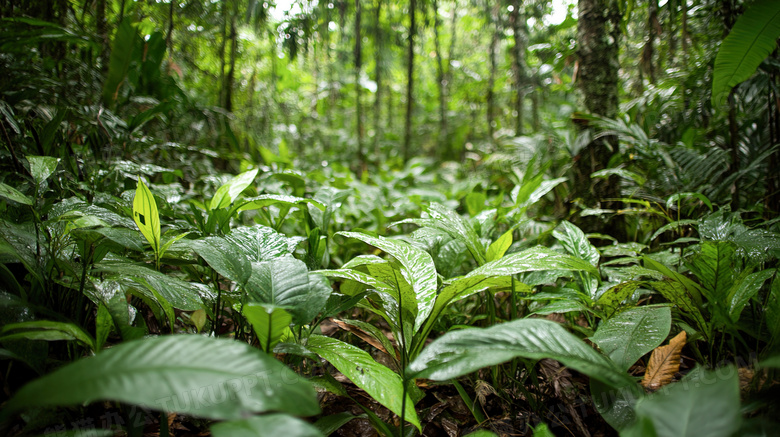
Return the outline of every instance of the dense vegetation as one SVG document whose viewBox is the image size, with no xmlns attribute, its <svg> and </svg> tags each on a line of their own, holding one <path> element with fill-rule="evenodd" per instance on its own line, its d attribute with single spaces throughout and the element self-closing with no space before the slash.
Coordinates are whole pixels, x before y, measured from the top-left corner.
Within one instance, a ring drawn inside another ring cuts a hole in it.
<svg viewBox="0 0 780 437">
<path fill-rule="evenodd" d="M 136 1 L 132 0 L 0 1 L 0 302 L 0 431 L 5 435 L 216 435 L 356 436 L 473 435 L 767 436 L 776 433 L 780 394 L 780 217 L 780 4 L 773 0 L 579 0 L 563 17 L 560 3 L 541 0 L 294 1 L 281 6 L 255 0 Z"/>
</svg>

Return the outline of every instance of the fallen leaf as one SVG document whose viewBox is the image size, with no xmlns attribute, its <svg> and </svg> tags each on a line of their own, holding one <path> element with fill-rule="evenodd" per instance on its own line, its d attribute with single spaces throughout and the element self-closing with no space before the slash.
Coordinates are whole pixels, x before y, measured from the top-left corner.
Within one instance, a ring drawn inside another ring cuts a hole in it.
<svg viewBox="0 0 780 437">
<path fill-rule="evenodd" d="M 657 347 L 652 353 L 643 379 L 641 385 L 647 389 L 654 391 L 671 382 L 674 374 L 679 372 L 681 351 L 686 342 L 686 332 L 682 330 L 679 334 L 670 340 L 668 345 Z"/>
</svg>

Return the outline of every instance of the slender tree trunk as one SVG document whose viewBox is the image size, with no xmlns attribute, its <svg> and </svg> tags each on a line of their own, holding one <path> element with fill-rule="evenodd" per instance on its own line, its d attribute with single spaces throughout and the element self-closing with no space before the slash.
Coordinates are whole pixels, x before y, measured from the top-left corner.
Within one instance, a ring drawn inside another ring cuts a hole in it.
<svg viewBox="0 0 780 437">
<path fill-rule="evenodd" d="M 225 58 L 228 36 L 227 32 L 228 27 L 227 4 L 228 0 L 222 0 L 221 7 L 222 17 L 221 42 L 219 50 L 220 68 L 219 67 L 220 81 L 220 89 L 217 104 L 220 107 L 224 107 L 225 95 L 225 67 L 226 63 Z"/>
<path fill-rule="evenodd" d="M 378 163 L 380 159 L 380 139 L 382 135 L 382 129 L 380 124 L 381 116 L 381 105 L 382 89 L 383 85 L 382 80 L 382 50 L 384 49 L 382 40 L 381 21 L 382 0 L 377 0 L 376 4 L 374 22 L 374 45 L 375 67 L 375 78 L 376 88 L 374 104 L 373 124 L 374 130 L 373 146 L 374 152 L 374 158 Z"/>
<path fill-rule="evenodd" d="M 512 27 L 514 40 L 514 46 L 512 51 L 513 59 L 512 69 L 514 78 L 515 104 L 515 136 L 523 135 L 524 103 L 524 99 L 525 93 L 523 89 L 525 80 L 525 71 L 524 67 L 525 59 L 525 26 L 522 19 L 525 16 L 521 14 L 522 0 L 512 0 L 512 10 L 510 14 L 510 22 Z"/>
<path fill-rule="evenodd" d="M 618 111 L 618 78 L 619 62 L 618 57 L 621 15 L 616 0 L 579 0 L 578 39 L 579 74 L 577 82 L 583 98 L 582 103 L 587 111 L 593 114 L 608 118 L 614 118 Z M 621 203 L 608 200 L 620 197 L 619 181 L 615 176 L 605 180 L 597 180 L 590 177 L 593 172 L 606 168 L 617 145 L 615 136 L 603 136 L 595 139 L 580 153 L 573 168 L 575 175 L 570 200 L 581 198 L 586 205 L 619 210 Z M 611 234 L 622 240 L 626 238 L 625 220 L 620 215 L 612 219 Z M 603 231 L 603 224 L 586 217 L 577 224 L 586 232 Z"/>
<path fill-rule="evenodd" d="M 362 58 L 361 41 L 362 37 L 361 30 L 361 7 L 360 0 L 355 0 L 355 51 L 354 55 L 355 69 L 356 112 L 357 138 L 357 156 L 361 174 L 367 170 L 365 155 L 363 144 L 363 113 L 361 105 L 361 93 L 362 87 L 360 82 L 360 78 L 362 69 Z"/>
<path fill-rule="evenodd" d="M 490 68 L 486 100 L 487 106 L 486 115 L 489 141 L 494 142 L 495 120 L 495 96 L 494 92 L 496 71 L 497 71 L 496 49 L 497 49 L 499 27 L 498 22 L 498 9 L 501 3 L 497 2 L 487 1 L 486 4 L 487 13 L 489 17 L 490 26 L 492 31 L 489 49 L 489 56 Z"/>
<path fill-rule="evenodd" d="M 166 46 L 170 54 L 172 54 L 173 47 L 172 46 L 172 37 L 174 26 L 174 9 L 177 2 L 173 0 L 170 0 L 169 9 L 169 13 L 168 20 L 169 24 L 166 36 Z"/>
<path fill-rule="evenodd" d="M 531 94 L 532 114 L 532 128 L 534 132 L 538 131 L 540 127 L 540 120 L 539 116 L 540 106 L 540 95 L 541 91 L 539 89 L 535 89 Z"/>
<path fill-rule="evenodd" d="M 225 87 L 225 97 L 224 108 L 229 112 L 233 112 L 233 91 L 235 79 L 235 72 L 236 54 L 238 45 L 237 40 L 237 35 L 235 22 L 236 18 L 234 13 L 231 18 L 230 29 L 230 42 L 231 46 L 229 66 Z"/>
<path fill-rule="evenodd" d="M 449 149 L 446 145 L 448 132 L 447 119 L 447 105 L 445 85 L 445 78 L 444 63 L 442 59 L 443 55 L 440 45 L 440 39 L 439 32 L 440 22 L 438 4 L 438 0 L 433 0 L 432 4 L 434 17 L 434 40 L 435 54 L 437 62 L 437 85 L 439 93 L 439 131 L 437 140 L 437 150 L 441 153 Z"/>
<path fill-rule="evenodd" d="M 96 32 L 100 42 L 100 51 L 99 56 L 100 70 L 104 78 L 108 71 L 110 55 L 110 45 L 108 40 L 108 36 L 106 14 L 106 0 L 97 0 L 96 9 Z"/>
<path fill-rule="evenodd" d="M 641 69 L 649 78 L 650 83 L 654 84 L 656 81 L 656 75 L 654 61 L 655 38 L 661 34 L 660 24 L 658 20 L 658 0 L 649 0 L 648 9 L 648 20 L 646 25 L 648 37 L 642 52 L 642 58 L 640 63 Z"/>
<path fill-rule="evenodd" d="M 776 217 L 780 209 L 780 151 L 776 150 L 770 157 L 767 174 L 766 203 L 768 214 Z M 770 89 L 768 107 L 770 130 L 770 139 L 772 144 L 780 144 L 780 97 L 776 91 L 780 85 L 779 74 L 771 74 L 771 82 L 776 86 Z M 773 56 L 777 61 L 777 49 Z"/>
<path fill-rule="evenodd" d="M 403 147 L 403 163 L 409 162 L 410 154 L 412 126 L 413 96 L 414 74 L 414 40 L 416 32 L 416 0 L 410 0 L 410 30 L 408 42 L 407 71 L 406 113 L 405 128 L 405 133 Z"/>
</svg>

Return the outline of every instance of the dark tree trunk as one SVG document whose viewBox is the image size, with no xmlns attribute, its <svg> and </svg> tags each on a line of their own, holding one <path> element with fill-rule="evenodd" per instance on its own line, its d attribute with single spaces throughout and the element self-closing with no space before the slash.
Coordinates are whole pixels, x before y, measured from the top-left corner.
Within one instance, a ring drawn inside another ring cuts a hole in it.
<svg viewBox="0 0 780 437">
<path fill-rule="evenodd" d="M 444 63 L 442 59 L 443 55 L 440 45 L 440 41 L 439 30 L 440 24 L 438 4 L 438 0 L 433 0 L 434 28 L 434 40 L 435 54 L 437 62 L 437 84 L 439 95 L 439 131 L 437 141 L 437 149 L 439 153 L 443 153 L 447 150 L 446 146 L 447 136 L 447 106 L 445 86 L 445 78 Z"/>
<path fill-rule="evenodd" d="M 367 170 L 366 165 L 365 154 L 363 144 L 363 117 L 361 103 L 361 93 L 362 87 L 360 83 L 360 79 L 362 67 L 361 32 L 361 7 L 360 0 L 355 0 L 355 51 L 354 55 L 355 71 L 356 112 L 357 146 L 357 153 L 358 163 L 360 167 L 359 174 Z"/>
<path fill-rule="evenodd" d="M 373 112 L 374 110 L 373 118 L 374 136 L 373 140 L 374 158 L 378 162 L 380 159 L 380 140 L 382 133 L 380 122 L 381 118 L 381 105 L 382 89 L 383 85 L 382 80 L 382 52 L 383 48 L 381 26 L 381 12 L 382 0 L 377 0 L 374 21 L 374 44 L 375 66 L 375 75 L 376 89 Z"/>
<path fill-rule="evenodd" d="M 498 10 L 501 3 L 489 1 L 486 4 L 487 12 L 491 26 L 491 40 L 489 48 L 489 56 L 490 68 L 486 101 L 487 106 L 486 115 L 489 141 L 494 142 L 495 122 L 495 95 L 494 91 L 495 83 L 495 78 L 497 70 L 496 50 L 499 37 Z"/>
<path fill-rule="evenodd" d="M 414 40 L 416 32 L 416 0 L 410 0 L 410 30 L 408 42 L 407 71 L 406 113 L 405 128 L 405 133 L 403 147 L 403 163 L 408 162 L 410 155 L 412 123 L 413 99 L 414 71 Z"/>
<path fill-rule="evenodd" d="M 618 76 L 619 64 L 618 57 L 621 15 L 616 0 L 579 0 L 578 41 L 579 73 L 577 81 L 583 98 L 583 104 L 588 113 L 614 119 L 618 111 Z M 620 208 L 620 203 L 608 200 L 620 197 L 619 182 L 614 176 L 606 180 L 590 178 L 593 172 L 606 168 L 610 158 L 617 148 L 617 139 L 612 136 L 602 136 L 593 140 L 577 157 L 574 167 L 575 178 L 569 200 L 580 199 L 584 204 L 593 207 L 599 206 L 616 210 Z M 610 234 L 621 240 L 626 238 L 625 221 L 618 215 L 611 222 Z M 586 218 L 577 223 L 586 232 L 603 231 L 603 224 Z"/>
<path fill-rule="evenodd" d="M 520 10 L 522 4 L 522 0 L 512 0 L 512 5 L 513 9 L 510 14 L 510 22 L 513 30 L 514 44 L 512 52 L 513 58 L 512 68 L 514 79 L 515 109 L 515 136 L 523 135 L 524 102 L 525 68 L 524 70 L 525 58 L 525 26 L 522 20 L 523 16 Z"/>
</svg>

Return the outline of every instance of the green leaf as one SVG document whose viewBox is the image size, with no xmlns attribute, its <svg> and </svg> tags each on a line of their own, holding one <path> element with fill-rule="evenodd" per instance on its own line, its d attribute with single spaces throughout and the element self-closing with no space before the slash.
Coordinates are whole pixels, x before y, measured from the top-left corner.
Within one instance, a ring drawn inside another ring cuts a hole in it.
<svg viewBox="0 0 780 437">
<path fill-rule="evenodd" d="M 0 196 L 18 203 L 26 205 L 33 205 L 33 200 L 25 195 L 14 188 L 4 183 L 0 182 Z"/>
<path fill-rule="evenodd" d="M 598 275 L 598 269 L 588 262 L 571 256 L 562 254 L 541 246 L 537 246 L 524 251 L 512 253 L 483 265 L 470 272 L 466 277 L 479 276 L 510 276 L 515 274 L 533 271 L 561 270 L 584 271 Z"/>
<path fill-rule="evenodd" d="M 364 417 L 364 415 L 360 416 L 356 416 L 349 412 L 343 412 L 322 417 L 313 424 L 324 436 L 328 436 L 355 418 Z"/>
<path fill-rule="evenodd" d="M 544 423 L 540 423 L 535 427 L 533 429 L 533 436 L 536 437 L 555 437 L 553 433 L 549 430 L 548 426 Z"/>
<path fill-rule="evenodd" d="M 289 331 L 289 327 L 292 321 L 292 317 L 288 312 L 281 308 L 276 308 L 266 305 L 251 303 L 241 306 L 241 312 L 244 316 L 252 325 L 257 336 L 262 350 L 266 352 L 272 352 L 273 348 Z"/>
<path fill-rule="evenodd" d="M 159 216 L 157 206 L 154 197 L 149 189 L 139 177 L 133 203 L 133 217 L 139 229 L 151 246 L 157 255 L 160 250 L 160 239 L 161 233 Z"/>
<path fill-rule="evenodd" d="M 733 87 L 747 79 L 752 75 L 763 61 L 777 46 L 776 40 L 780 37 L 780 3 L 775 0 L 756 0 L 747 9 L 737 20 L 727 36 L 722 42 L 714 63 L 712 90 L 712 102 L 714 107 L 719 107 L 726 98 Z"/>
<path fill-rule="evenodd" d="M 635 390 L 636 383 L 628 384 L 618 388 L 612 387 L 597 380 L 591 378 L 590 385 L 590 392 L 594 407 L 611 426 L 619 431 L 633 424 L 636 420 L 636 415 L 634 411 L 635 402 L 644 394 L 640 391 Z"/>
<path fill-rule="evenodd" d="M 253 182 L 258 173 L 258 169 L 254 169 L 242 173 L 236 176 L 219 188 L 212 199 L 209 205 L 209 210 L 225 208 L 231 205 L 239 195 Z"/>
<path fill-rule="evenodd" d="M 599 297 L 596 304 L 600 306 L 609 314 L 617 309 L 622 302 L 633 295 L 633 294 L 643 283 L 639 281 L 630 281 L 626 282 L 623 282 L 610 288 Z"/>
<path fill-rule="evenodd" d="M 736 264 L 735 247 L 733 243 L 725 241 L 706 241 L 701 243 L 700 251 L 696 254 L 688 265 L 691 270 L 698 278 L 711 305 L 725 305 L 728 293 L 734 282 L 736 274 Z"/>
<path fill-rule="evenodd" d="M 729 314 L 731 319 L 735 324 L 739 319 L 744 308 L 750 301 L 754 297 L 758 294 L 764 283 L 777 272 L 773 269 L 762 270 L 762 271 L 750 274 L 734 286 L 730 293 L 729 304 Z"/>
<path fill-rule="evenodd" d="M 583 232 L 579 228 L 567 221 L 562 221 L 558 227 L 553 232 L 553 237 L 557 239 L 569 253 L 597 267 L 600 259 L 600 253 L 589 241 Z"/>
<path fill-rule="evenodd" d="M 489 246 L 487 251 L 486 260 L 488 262 L 493 261 L 502 257 L 511 246 L 513 239 L 512 235 L 513 231 L 510 230 L 506 232 Z"/>
<path fill-rule="evenodd" d="M 729 366 L 710 371 L 698 368 L 691 372 L 681 381 L 667 386 L 652 396 L 641 399 L 637 402 L 636 412 L 639 417 L 645 417 L 652 421 L 658 436 L 673 436 L 684 437 L 691 436 L 725 437 L 732 436 L 738 430 L 741 422 L 739 384 L 738 372 L 735 367 Z"/>
<path fill-rule="evenodd" d="M 776 276 L 772 283 L 769 294 L 766 301 L 764 314 L 765 322 L 770 334 L 770 345 L 775 345 L 780 338 L 780 276 Z"/>
<path fill-rule="evenodd" d="M 610 176 L 615 175 L 621 177 L 625 179 L 632 180 L 639 185 L 644 185 L 646 181 L 645 177 L 637 173 L 627 170 L 620 168 L 610 168 L 597 171 L 591 174 L 591 178 L 607 178 Z"/>
<path fill-rule="evenodd" d="M 95 352 L 99 352 L 103 347 L 114 326 L 114 323 L 109 310 L 107 306 L 101 302 L 98 306 L 95 325 L 96 327 Z"/>
<path fill-rule="evenodd" d="M 666 266 L 654 260 L 648 256 L 644 256 L 643 259 L 646 268 L 657 271 L 680 284 L 684 287 L 689 298 L 692 302 L 699 306 L 702 305 L 701 288 L 698 284 L 681 274 L 673 271 Z"/>
<path fill-rule="evenodd" d="M 221 275 L 241 285 L 246 284 L 252 273 L 252 267 L 248 258 L 242 253 L 236 250 L 235 246 L 230 241 L 225 238 L 217 236 L 213 236 L 195 240 L 183 240 L 176 246 L 184 246 L 192 249 L 202 258 L 215 270 Z"/>
<path fill-rule="evenodd" d="M 222 422 L 214 425 L 210 427 L 211 432 L 214 437 L 255 437 L 263 435 L 283 435 L 286 437 L 322 437 L 323 435 L 316 427 L 302 420 L 286 414 L 268 414 L 247 419 Z"/>
<path fill-rule="evenodd" d="M 681 193 L 676 193 L 672 195 L 667 199 L 666 204 L 666 208 L 670 209 L 675 206 L 676 203 L 680 202 L 681 199 L 686 198 L 693 197 L 698 199 L 708 207 L 711 212 L 713 209 L 712 204 L 708 198 L 702 194 L 697 192 L 683 192 Z"/>
<path fill-rule="evenodd" d="M 27 159 L 30 165 L 30 172 L 37 185 L 39 185 L 46 181 L 56 169 L 59 162 L 59 158 L 47 156 L 27 156 Z"/>
<path fill-rule="evenodd" d="M 315 273 L 309 273 L 305 263 L 291 257 L 284 257 L 258 263 L 252 262 L 252 274 L 246 288 L 250 302 L 268 304 L 285 309 L 291 313 L 295 324 L 305 324 L 310 322 L 325 305 L 332 290 L 328 282 L 321 276 Z"/>
<path fill-rule="evenodd" d="M 281 204 L 289 206 L 300 206 L 310 204 L 322 211 L 326 210 L 326 206 L 317 200 L 287 195 L 269 194 L 265 194 L 260 196 L 244 199 L 247 201 L 237 210 L 242 211 L 253 210 L 277 204 Z"/>
<path fill-rule="evenodd" d="M 686 219 L 677 221 L 673 221 L 661 227 L 652 234 L 650 241 L 654 240 L 665 232 L 670 230 L 674 230 L 680 232 L 683 226 L 689 226 L 698 224 L 700 220 Z"/>
<path fill-rule="evenodd" d="M 674 304 L 677 308 L 685 313 L 689 317 L 696 321 L 697 328 L 702 331 L 705 335 L 709 336 L 709 324 L 702 314 L 701 311 L 690 294 L 688 289 L 682 284 L 672 280 L 667 281 L 659 281 L 647 282 L 653 289 L 660 293 L 670 302 Z"/>
<path fill-rule="evenodd" d="M 197 335 L 175 335 L 137 340 L 117 345 L 94 356 L 78 360 L 26 385 L 4 406 L 3 415 L 34 407 L 85 404 L 100 400 L 118 401 L 176 413 L 218 420 L 242 419 L 253 412 L 278 411 L 305 416 L 317 414 L 319 410 L 314 390 L 309 383 L 269 355 L 242 343 L 230 340 L 209 338 Z"/>
<path fill-rule="evenodd" d="M 118 94 L 120 86 L 124 82 L 134 53 L 134 47 L 140 39 L 135 28 L 132 25 L 130 19 L 124 18 L 120 24 L 116 32 L 113 43 L 109 63 L 108 73 L 104 82 L 103 93 L 103 105 L 111 109 Z"/>
<path fill-rule="evenodd" d="M 194 311 L 203 307 L 201 295 L 205 290 L 197 285 L 182 280 L 170 275 L 164 274 L 146 267 L 128 263 L 101 263 L 96 266 L 96 271 L 114 273 L 121 282 L 126 284 L 130 282 L 141 285 L 144 289 L 153 290 L 158 293 L 175 308 L 190 311 Z"/>
<path fill-rule="evenodd" d="M 486 193 L 472 191 L 465 198 L 465 203 L 469 216 L 474 217 L 476 216 L 485 209 L 485 203 L 487 199 Z"/>
<path fill-rule="evenodd" d="M 486 367 L 496 365 L 517 357 L 537 360 L 545 358 L 554 359 L 571 368 L 614 387 L 620 387 L 631 384 L 638 387 L 630 376 L 612 362 L 556 323 L 541 319 L 522 319 L 482 329 L 476 328 L 449 332 L 433 342 L 408 366 L 407 377 L 443 380 L 456 378 Z"/>
<path fill-rule="evenodd" d="M 308 340 L 306 347 L 326 360 L 375 400 L 396 414 L 401 415 L 403 399 L 403 381 L 399 375 L 383 365 L 378 363 L 366 352 L 356 347 L 332 338 L 316 335 L 312 335 Z M 407 393 L 405 416 L 406 420 L 414 425 L 420 430 L 421 426 L 414 408 L 414 404 Z"/>
<path fill-rule="evenodd" d="M 601 323 L 596 332 L 590 339 L 621 368 L 626 371 L 640 358 L 660 345 L 667 337 L 671 328 L 671 309 L 667 306 L 643 306 L 626 310 Z"/>
<path fill-rule="evenodd" d="M 225 238 L 231 246 L 231 250 L 243 253 L 249 260 L 259 262 L 290 255 L 294 252 L 297 245 L 301 240 L 299 237 L 291 238 L 277 232 L 270 227 L 259 225 L 253 226 L 244 226 L 233 229 Z"/>
<path fill-rule="evenodd" d="M 393 224 L 413 223 L 418 225 L 437 229 L 464 243 L 477 263 L 481 265 L 485 263 L 485 249 L 481 242 L 472 224 L 454 211 L 438 203 L 432 202 L 426 210 L 429 217 L 416 219 L 408 219 L 397 222 Z"/>
<path fill-rule="evenodd" d="M 416 299 L 418 309 L 414 324 L 414 329 L 418 330 L 430 314 L 435 303 L 437 287 L 437 275 L 433 260 L 428 253 L 401 241 L 388 239 L 381 237 L 374 237 L 364 234 L 353 232 L 342 232 L 338 234 L 351 238 L 355 238 L 383 250 L 395 258 L 401 265 L 401 273 L 404 279 L 412 286 Z"/>
<path fill-rule="evenodd" d="M 80 342 L 94 351 L 96 348 L 96 342 L 91 336 L 80 327 L 72 323 L 49 321 L 26 321 L 28 322 L 13 323 L 5 325 L 0 332 L 0 341 L 8 341 L 18 339 L 53 341 L 66 340 L 75 340 Z"/>
</svg>

